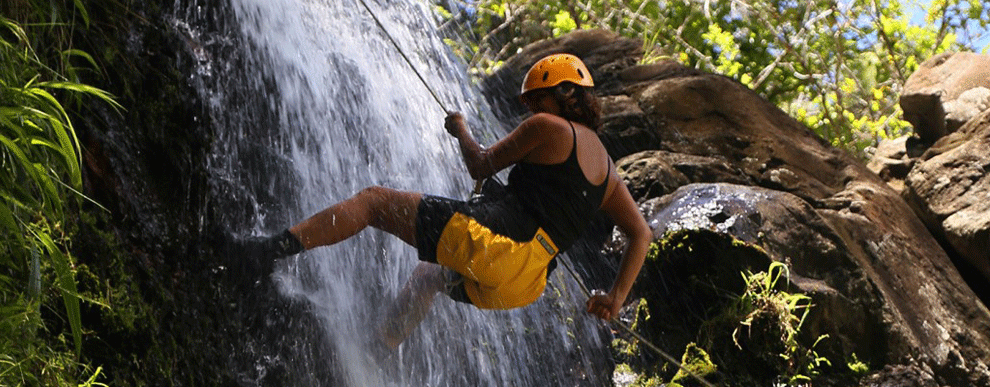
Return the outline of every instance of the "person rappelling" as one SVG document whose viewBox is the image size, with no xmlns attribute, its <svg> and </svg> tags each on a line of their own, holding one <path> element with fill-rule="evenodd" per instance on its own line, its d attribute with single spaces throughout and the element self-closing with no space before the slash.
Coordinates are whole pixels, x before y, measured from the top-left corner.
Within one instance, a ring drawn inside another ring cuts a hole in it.
<svg viewBox="0 0 990 387">
<path fill-rule="evenodd" d="M 456 138 L 471 177 L 480 181 L 512 166 L 504 194 L 486 200 L 464 201 L 376 186 L 369 187 L 274 236 L 238 241 L 228 264 L 233 267 L 250 268 L 244 275 L 270 275 L 275 260 L 321 246 L 329 246 L 349 238 L 369 226 L 385 231 L 417 249 L 420 262 L 379 326 L 382 343 L 395 350 L 422 320 L 438 293 L 482 309 L 509 309 L 527 306 L 542 294 L 555 258 L 569 248 L 581 235 L 599 211 L 603 211 L 629 239 L 614 283 L 608 292 L 592 295 L 585 304 L 588 312 L 608 321 L 617 315 L 642 267 L 652 233 L 596 133 L 600 126 L 600 109 L 593 91 L 593 79 L 581 59 L 569 54 L 554 54 L 539 60 L 524 78 L 520 99 L 533 115 L 489 148 L 482 148 L 471 135 L 460 112 L 450 113 L 445 120 L 446 131 Z"/>
</svg>

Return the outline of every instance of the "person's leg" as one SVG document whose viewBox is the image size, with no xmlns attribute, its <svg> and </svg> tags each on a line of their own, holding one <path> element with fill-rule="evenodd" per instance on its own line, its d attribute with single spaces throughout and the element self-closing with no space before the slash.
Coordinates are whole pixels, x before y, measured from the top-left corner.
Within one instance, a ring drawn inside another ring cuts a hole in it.
<svg viewBox="0 0 990 387">
<path fill-rule="evenodd" d="M 369 225 L 397 236 L 407 243 L 415 247 L 415 227 L 416 215 L 422 194 L 395 190 L 381 187 L 369 187 L 350 198 L 322 211 L 287 230 L 271 236 L 237 239 L 231 236 L 224 242 L 223 265 L 229 267 L 233 277 L 251 283 L 272 273 L 274 266 L 274 260 L 299 253 L 310 248 L 337 243 L 357 233 Z"/>
<path fill-rule="evenodd" d="M 444 290 L 448 280 L 444 271 L 448 270 L 439 265 L 425 262 L 420 262 L 403 288 L 396 299 L 391 303 L 379 329 L 383 343 L 394 351 L 420 323 L 424 319 L 432 304 L 436 294 Z"/>
<path fill-rule="evenodd" d="M 290 228 L 290 232 L 298 238 L 306 249 L 335 244 L 352 236 L 369 226 L 385 231 L 400 238 L 411 246 L 416 247 L 416 218 L 422 194 L 413 192 L 406 192 L 376 186 L 367 188 L 350 198 L 326 209 Z M 425 316 L 431 306 L 436 294 L 445 288 L 443 270 L 439 265 L 422 262 L 418 265 L 396 299 L 389 306 L 384 322 L 379 328 L 383 344 L 393 351 L 415 329 Z"/>
<path fill-rule="evenodd" d="M 376 186 L 367 188 L 350 198 L 326 209 L 290 228 L 290 232 L 301 241 L 306 249 L 338 243 L 356 234 L 369 225 L 398 237 L 410 245 L 416 248 L 416 219 L 422 193 L 406 192 Z M 414 271 L 396 299 L 390 304 L 379 330 L 383 344 L 393 351 L 419 325 L 432 305 L 435 295 L 444 289 L 446 284 L 444 268 L 436 264 L 421 262 Z"/>
<path fill-rule="evenodd" d="M 394 235 L 414 247 L 416 246 L 415 224 L 418 207 L 422 197 L 420 193 L 400 191 L 382 187 L 374 186 L 367 188 L 350 198 L 326 209 L 290 228 L 290 232 L 297 238 L 307 250 L 315 247 L 335 244 L 356 234 L 368 226 L 374 227 Z"/>
</svg>

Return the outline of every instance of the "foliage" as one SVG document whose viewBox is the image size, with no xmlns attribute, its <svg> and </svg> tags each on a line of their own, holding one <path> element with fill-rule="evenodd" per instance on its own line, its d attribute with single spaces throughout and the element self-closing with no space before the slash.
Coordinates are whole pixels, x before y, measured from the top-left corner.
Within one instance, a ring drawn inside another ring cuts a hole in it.
<svg viewBox="0 0 990 387">
<path fill-rule="evenodd" d="M 747 347 L 774 366 L 788 385 L 797 385 L 809 382 L 817 375 L 822 365 L 832 365 L 828 359 L 818 356 L 814 349 L 820 341 L 826 339 L 827 335 L 819 337 L 810 346 L 798 341 L 799 333 L 812 305 L 809 296 L 777 290 L 780 279 L 788 277 L 788 268 L 780 262 L 773 262 L 766 272 L 747 273 L 743 276 L 746 286 L 744 293 L 736 299 L 725 315 L 729 321 L 737 321 L 732 334 L 733 343 L 740 349 Z"/>
<path fill-rule="evenodd" d="M 869 365 L 859 360 L 857 354 L 853 353 L 850 360 L 847 361 L 847 366 L 850 371 L 854 375 L 860 377 L 864 376 L 869 373 L 870 369 Z"/>
<path fill-rule="evenodd" d="M 693 382 L 692 378 L 697 377 L 704 378 L 717 372 L 717 366 L 712 362 L 708 353 L 694 343 L 689 343 L 686 348 L 681 360 L 682 366 L 671 380 L 671 384 L 675 383 L 682 384 Z"/>
<path fill-rule="evenodd" d="M 893 0 L 730 1 L 582 0 L 559 2 L 528 0 L 481 0 L 474 2 L 440 0 L 447 20 L 444 27 L 465 39 L 447 39 L 478 76 L 488 73 L 527 44 L 582 28 L 602 28 L 644 41 L 644 62 L 670 57 L 690 66 L 732 77 L 757 91 L 835 145 L 857 153 L 885 138 L 899 136 L 909 130 L 897 103 L 901 87 L 920 62 L 937 53 L 953 50 L 979 50 L 974 46 L 990 25 L 990 4 L 979 0 L 956 1 L 932 0 L 925 11 L 930 29 L 908 24 L 911 7 L 919 7 L 913 1 Z"/>
<path fill-rule="evenodd" d="M 614 351 L 626 358 L 633 358 L 640 355 L 641 348 L 638 340 L 634 339 L 614 338 L 611 344 Z M 650 320 L 650 313 L 648 303 L 645 298 L 641 298 L 636 304 L 635 308 L 626 307 L 627 310 L 632 309 L 629 317 L 630 325 L 630 329 L 637 330 L 640 323 Z"/>
<path fill-rule="evenodd" d="M 66 208 L 79 201 L 82 183 L 80 147 L 66 103 L 78 103 L 83 96 L 92 96 L 118 107 L 107 93 L 76 81 L 74 77 L 81 69 L 72 64 L 74 58 L 81 58 L 92 65 L 92 57 L 79 50 L 65 47 L 74 24 L 50 19 L 52 3 L 32 3 L 20 1 L 5 5 L 9 14 L 33 20 L 52 20 L 46 23 L 24 23 L 0 15 L 0 170 L 0 230 L 0 302 L 0 328 L 3 332 L 4 352 L 0 356 L 0 384 L 23 384 L 62 385 L 73 379 L 79 366 L 76 362 L 82 348 L 82 329 L 79 292 L 77 288 L 73 258 L 69 252 Z M 59 331 L 50 332 L 40 315 L 48 297 L 52 293 L 62 300 L 65 321 L 71 333 L 71 342 L 66 342 Z M 81 21 L 88 24 L 88 15 L 77 0 L 72 15 L 81 15 Z M 38 345 L 42 334 L 56 339 L 56 345 Z M 95 381 L 101 371 L 96 369 L 87 385 L 99 385 Z M 67 354 L 60 349 L 72 349 L 73 355 Z"/>
<path fill-rule="evenodd" d="M 613 372 L 613 378 L 616 386 L 633 387 L 659 387 L 664 385 L 659 377 L 655 375 L 649 375 L 637 372 L 628 365 L 623 363 L 616 366 Z M 672 387 L 672 384 L 667 384 L 668 387 Z"/>
</svg>

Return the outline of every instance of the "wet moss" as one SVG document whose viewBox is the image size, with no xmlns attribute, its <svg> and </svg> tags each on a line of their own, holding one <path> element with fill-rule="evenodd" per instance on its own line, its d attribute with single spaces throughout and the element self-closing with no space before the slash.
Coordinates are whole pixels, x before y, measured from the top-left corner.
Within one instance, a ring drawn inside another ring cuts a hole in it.
<svg viewBox="0 0 990 387">
<path fill-rule="evenodd" d="M 676 383 L 679 385 L 689 385 L 696 381 L 696 377 L 705 378 L 709 376 L 714 375 L 718 367 L 711 361 L 709 354 L 694 343 L 689 343 L 685 350 L 681 360 L 682 366 L 672 378 L 671 383 Z"/>
<path fill-rule="evenodd" d="M 84 341 L 83 356 L 94 366 L 102 367 L 106 377 L 116 385 L 153 385 L 170 377 L 167 364 L 172 361 L 164 356 L 158 337 L 161 329 L 155 307 L 144 298 L 140 283 L 142 273 L 136 269 L 131 257 L 111 227 L 109 216 L 105 211 L 95 210 L 79 212 L 78 228 L 74 238 L 73 252 L 78 258 L 77 272 L 80 294 L 86 302 L 82 306 L 83 325 L 88 333 Z"/>
<path fill-rule="evenodd" d="M 624 363 L 616 365 L 613 375 L 613 380 L 616 386 L 629 387 L 655 387 L 664 386 L 664 385 L 659 377 L 638 373 L 632 369 L 629 365 Z"/>
</svg>

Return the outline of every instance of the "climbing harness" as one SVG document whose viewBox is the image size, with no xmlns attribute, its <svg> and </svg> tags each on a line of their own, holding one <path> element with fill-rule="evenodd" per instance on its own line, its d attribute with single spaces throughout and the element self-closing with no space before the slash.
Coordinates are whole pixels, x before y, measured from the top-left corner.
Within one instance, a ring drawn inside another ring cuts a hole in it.
<svg viewBox="0 0 990 387">
<path fill-rule="evenodd" d="M 714 387 L 714 385 L 684 366 L 681 362 L 658 347 L 636 332 L 626 324 L 617 319 L 609 320 L 612 324 L 619 327 L 652 350 L 657 353 L 667 361 L 685 372 L 690 376 L 694 378 L 707 387 Z M 581 279 L 567 261 L 561 259 L 560 261 L 578 284 L 582 290 L 586 297 L 590 298 L 595 295 L 602 295 L 603 292 L 599 290 L 591 291 L 586 287 Z"/>
</svg>

